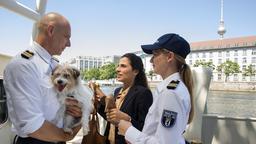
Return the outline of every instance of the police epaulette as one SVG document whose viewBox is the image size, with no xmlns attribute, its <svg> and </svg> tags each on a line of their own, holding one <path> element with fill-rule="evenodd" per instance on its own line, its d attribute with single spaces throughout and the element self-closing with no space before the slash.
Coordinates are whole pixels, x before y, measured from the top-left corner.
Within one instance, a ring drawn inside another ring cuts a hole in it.
<svg viewBox="0 0 256 144">
<path fill-rule="evenodd" d="M 178 80 L 174 81 L 176 80 L 172 80 L 167 86 L 167 89 L 175 89 L 178 85 L 180 81 Z"/>
<path fill-rule="evenodd" d="M 34 53 L 28 50 L 27 50 L 22 53 L 21 54 L 22 57 L 26 59 L 27 59 L 31 58 L 34 54 Z"/>
<path fill-rule="evenodd" d="M 52 59 L 59 63 L 59 60 L 55 57 L 53 55 Z"/>
</svg>

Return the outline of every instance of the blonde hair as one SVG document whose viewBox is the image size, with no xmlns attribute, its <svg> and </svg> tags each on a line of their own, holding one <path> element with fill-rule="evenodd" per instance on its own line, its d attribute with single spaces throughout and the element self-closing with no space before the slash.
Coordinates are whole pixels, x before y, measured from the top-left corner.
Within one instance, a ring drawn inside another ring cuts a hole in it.
<svg viewBox="0 0 256 144">
<path fill-rule="evenodd" d="M 176 54 L 175 53 L 175 58 L 177 62 L 177 67 L 178 69 L 182 80 L 186 86 L 188 90 L 190 95 L 191 107 L 190 113 L 189 115 L 188 124 L 193 120 L 194 112 L 194 108 L 193 91 L 193 82 L 192 73 L 190 68 L 188 64 L 187 66 L 185 59 L 182 57 Z"/>
</svg>

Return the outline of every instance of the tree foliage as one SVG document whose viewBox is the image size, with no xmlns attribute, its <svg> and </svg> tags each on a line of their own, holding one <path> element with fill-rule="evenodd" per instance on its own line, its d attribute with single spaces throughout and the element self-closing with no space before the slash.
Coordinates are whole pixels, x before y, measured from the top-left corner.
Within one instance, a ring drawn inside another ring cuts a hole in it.
<svg viewBox="0 0 256 144">
<path fill-rule="evenodd" d="M 82 75 L 83 75 L 83 79 L 86 80 L 99 79 L 100 75 L 99 69 L 95 68 L 88 70 L 83 72 Z"/>
<path fill-rule="evenodd" d="M 212 69 L 213 71 L 215 68 L 215 66 L 212 61 L 204 62 L 206 61 L 200 60 L 196 60 L 195 64 L 192 66 L 197 67 L 201 66 L 204 67 L 208 67 Z"/>
<path fill-rule="evenodd" d="M 244 69 L 243 74 L 246 76 L 250 76 L 250 77 L 256 73 L 256 69 L 254 68 L 253 67 L 251 63 L 250 65 L 249 65 Z"/>
<path fill-rule="evenodd" d="M 229 76 L 235 74 L 233 73 L 238 73 L 240 72 L 239 68 L 240 70 L 240 67 L 238 63 L 234 62 L 228 60 L 228 61 L 225 62 L 221 64 L 217 67 L 217 71 L 225 74 L 225 81 L 226 83 L 227 79 Z"/>
<path fill-rule="evenodd" d="M 98 78 L 103 79 L 111 79 L 116 77 L 116 73 L 115 68 L 116 70 L 116 65 L 114 63 L 110 63 L 108 64 L 103 66 L 99 69 L 100 73 L 100 77 Z"/>
<path fill-rule="evenodd" d="M 152 80 L 154 75 L 155 75 L 153 70 L 150 70 L 148 73 L 149 78 L 150 76 L 151 82 Z"/>
<path fill-rule="evenodd" d="M 116 67 L 114 63 L 110 63 L 106 65 L 105 65 L 100 68 L 95 68 L 88 70 L 82 72 L 82 78 L 85 80 L 90 80 L 94 79 L 99 80 L 108 79 L 112 79 L 116 77 L 115 67 L 116 69 Z"/>
</svg>

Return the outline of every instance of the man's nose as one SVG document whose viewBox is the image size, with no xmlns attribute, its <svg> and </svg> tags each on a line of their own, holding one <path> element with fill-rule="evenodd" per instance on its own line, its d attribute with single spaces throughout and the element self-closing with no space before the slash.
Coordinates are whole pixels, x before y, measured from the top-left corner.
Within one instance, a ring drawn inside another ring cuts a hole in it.
<svg viewBox="0 0 256 144">
<path fill-rule="evenodd" d="M 71 43 L 69 39 L 66 45 L 66 47 L 70 47 L 71 45 Z"/>
</svg>

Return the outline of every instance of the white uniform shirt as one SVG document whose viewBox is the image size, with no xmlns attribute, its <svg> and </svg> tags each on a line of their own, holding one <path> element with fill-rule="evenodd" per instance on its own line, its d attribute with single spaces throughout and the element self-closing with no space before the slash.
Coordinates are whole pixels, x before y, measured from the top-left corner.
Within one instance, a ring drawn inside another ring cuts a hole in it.
<svg viewBox="0 0 256 144">
<path fill-rule="evenodd" d="M 167 78 L 158 85 L 153 96 L 154 98 L 152 106 L 150 108 L 145 120 L 145 123 L 142 132 L 141 132 L 132 126 L 129 128 L 125 134 L 125 139 L 126 139 L 133 144 L 185 144 L 185 141 L 183 137 L 183 133 L 186 127 L 188 120 L 190 110 L 191 106 L 190 101 L 190 96 L 188 91 L 185 85 L 182 81 L 180 77 L 179 73 L 174 73 Z M 177 81 L 178 79 L 179 83 L 175 89 L 168 89 L 167 86 L 173 80 Z M 167 121 L 168 117 L 171 118 L 172 116 L 172 121 Z"/>
<path fill-rule="evenodd" d="M 58 109 L 59 109 L 59 104 L 57 99 L 56 94 L 52 88 L 53 86 L 50 81 L 50 76 L 52 69 L 57 65 L 57 61 L 53 62 L 50 54 L 43 48 L 38 44 L 34 42 L 31 48 L 27 49 L 35 54 L 35 55 L 27 59 L 22 57 L 20 53 L 12 59 L 10 63 L 6 67 L 4 73 L 4 84 L 6 91 L 8 111 L 10 119 L 12 123 L 12 130 L 18 135 L 22 137 L 27 137 L 28 134 L 32 133 L 40 128 L 45 120 L 50 121 L 54 119 Z M 62 122 L 58 122 L 58 127 L 62 127 Z"/>
</svg>

